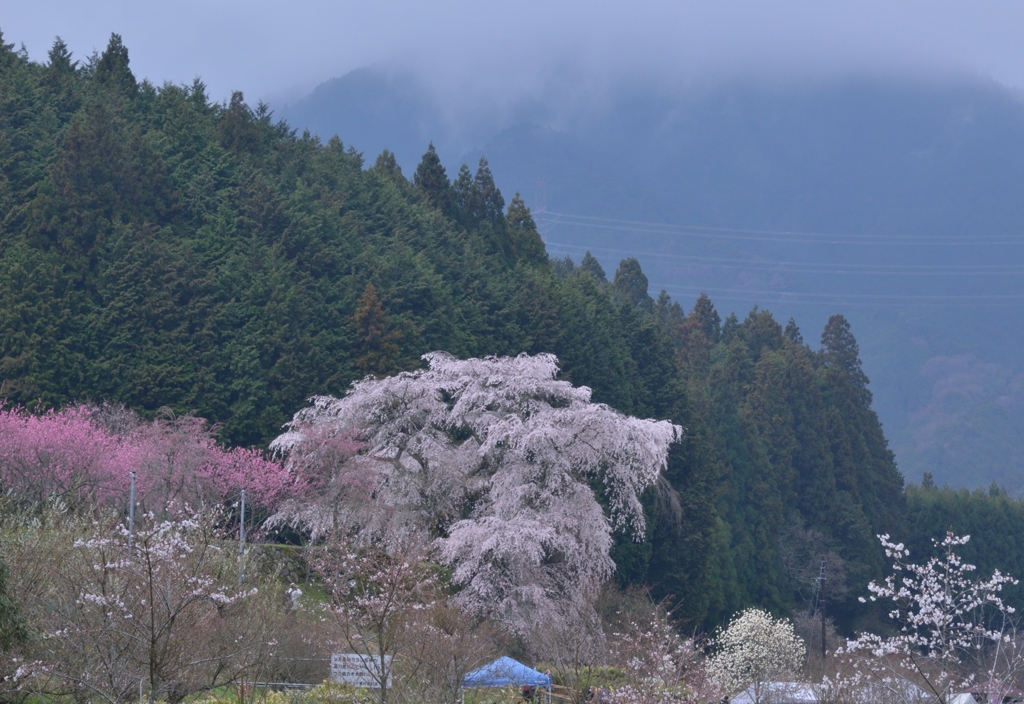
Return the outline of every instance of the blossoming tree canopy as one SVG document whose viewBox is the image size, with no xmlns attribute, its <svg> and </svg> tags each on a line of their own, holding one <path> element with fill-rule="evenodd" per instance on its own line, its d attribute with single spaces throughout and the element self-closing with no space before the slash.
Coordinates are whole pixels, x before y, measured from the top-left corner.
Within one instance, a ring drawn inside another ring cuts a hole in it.
<svg viewBox="0 0 1024 704">
<path fill-rule="evenodd" d="M 295 462 L 318 447 L 325 426 L 340 434 L 356 431 L 367 449 L 361 457 L 372 459 L 377 489 L 372 495 L 381 513 L 402 514 L 437 538 L 443 560 L 454 567 L 454 580 L 463 587 L 459 597 L 471 610 L 509 616 L 527 606 L 543 610 L 566 598 L 588 599 L 615 568 L 609 557 L 612 529 L 628 527 L 642 535 L 644 519 L 639 497 L 665 467 L 669 446 L 682 436 L 682 428 L 667 421 L 643 420 L 626 416 L 605 405 L 590 402 L 591 389 L 557 380 L 557 358 L 549 354 L 460 360 L 439 351 L 424 356 L 429 368 L 382 379 L 366 377 L 341 398 L 317 397 L 294 417 L 287 431 L 271 444 Z M 608 512 L 601 508 L 590 482 L 599 481 Z"/>
<path fill-rule="evenodd" d="M 188 416 L 145 422 L 128 412 L 114 425 L 101 409 L 79 406 L 35 415 L 20 409 L 0 410 L 0 481 L 16 500 L 29 504 L 57 497 L 69 505 L 122 505 L 127 500 L 131 471 L 137 474 L 137 498 L 141 507 L 162 512 L 171 504 L 213 504 L 231 500 L 242 489 L 247 489 L 251 501 L 262 506 L 274 507 L 291 488 L 292 479 L 279 463 L 265 459 L 258 451 L 244 448 L 224 449 L 217 445 L 212 429 L 201 419 Z"/>
<path fill-rule="evenodd" d="M 949 702 L 955 693 L 977 685 L 968 665 L 985 674 L 984 688 L 991 700 L 1002 701 L 1016 685 L 1020 672 L 1024 667 L 1024 650 L 1015 632 L 1014 607 L 1004 603 L 1000 595 L 1004 586 L 1016 585 L 1019 580 L 996 570 L 987 579 L 976 576 L 976 566 L 963 560 L 957 550 L 970 540 L 970 536 L 958 536 L 949 530 L 942 541 L 932 540 L 938 553 L 923 564 L 909 562 L 910 552 L 903 543 L 894 542 L 888 534 L 878 536 L 887 557 L 893 559 L 893 571 L 882 584 L 873 581 L 868 585 L 870 601 L 881 601 L 890 608 L 889 614 L 900 630 L 887 637 L 863 632 L 838 652 L 853 662 L 847 682 L 838 681 L 839 686 L 892 681 L 899 671 L 917 673 L 920 685 L 940 702 Z"/>
</svg>

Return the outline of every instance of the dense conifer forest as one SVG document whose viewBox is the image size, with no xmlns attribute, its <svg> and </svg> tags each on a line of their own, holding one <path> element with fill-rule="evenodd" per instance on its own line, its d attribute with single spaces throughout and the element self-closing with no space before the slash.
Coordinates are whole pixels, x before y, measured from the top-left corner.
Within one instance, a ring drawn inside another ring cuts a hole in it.
<svg viewBox="0 0 1024 704">
<path fill-rule="evenodd" d="M 780 614 L 806 608 L 823 556 L 830 571 L 828 610 L 843 631 L 874 616 L 856 600 L 887 565 L 875 535 L 885 533 L 907 540 L 919 554 L 948 527 L 990 537 L 970 543 L 979 566 L 1024 574 L 1024 556 L 1006 525 L 1024 522 L 1024 508 L 997 489 L 969 494 L 928 486 L 906 489 L 875 413 L 853 333 L 843 316 L 833 316 L 818 338 L 757 308 L 743 318 L 722 315 L 705 295 L 692 303 L 651 296 L 638 262 L 628 258 L 610 275 L 589 255 L 580 262 L 549 258 L 528 209 L 518 194 L 506 203 L 485 161 L 449 177 L 431 145 L 413 175 L 405 175 L 386 151 L 369 168 L 355 147 L 295 131 L 237 93 L 225 104 L 211 102 L 202 84 L 154 86 L 133 76 L 127 50 L 115 34 L 102 54 L 78 61 L 59 40 L 43 65 L 0 43 L 0 400 L 35 411 L 109 401 L 145 414 L 194 414 L 217 424 L 223 445 L 264 447 L 311 394 L 343 394 L 352 380 L 421 367 L 421 354 L 441 349 L 459 357 L 551 352 L 559 358 L 563 379 L 593 388 L 593 398 L 631 415 L 673 420 L 687 432 L 673 447 L 663 487 L 646 493 L 647 540 L 622 533 L 613 552 L 620 583 L 649 585 L 655 598 L 669 598 L 685 628 L 716 626 L 739 608 L 755 604 Z"/>
</svg>

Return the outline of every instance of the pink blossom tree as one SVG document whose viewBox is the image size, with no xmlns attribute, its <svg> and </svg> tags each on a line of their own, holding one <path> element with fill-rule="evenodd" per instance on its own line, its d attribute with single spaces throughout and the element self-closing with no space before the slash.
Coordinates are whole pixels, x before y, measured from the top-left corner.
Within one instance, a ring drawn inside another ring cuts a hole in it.
<svg viewBox="0 0 1024 704">
<path fill-rule="evenodd" d="M 125 447 L 121 439 L 92 422 L 91 411 L 84 407 L 72 407 L 59 412 L 51 411 L 41 415 L 33 415 L 21 409 L 0 410 L 0 481 L 18 503 L 33 504 L 49 499 L 57 499 L 72 507 L 88 502 L 110 501 L 116 490 L 111 481 L 122 467 Z"/>
<path fill-rule="evenodd" d="M 125 470 L 137 472 L 138 497 L 142 508 L 162 513 L 170 506 L 207 505 L 234 499 L 242 488 L 247 490 L 247 498 L 254 505 L 273 509 L 289 492 L 294 480 L 280 463 L 265 459 L 259 450 L 244 448 L 224 449 L 217 445 L 213 432 L 204 419 L 185 416 L 139 424 L 124 436 L 120 473 L 123 478 Z"/>
<path fill-rule="evenodd" d="M 132 471 L 136 472 L 139 507 L 163 514 L 169 506 L 216 504 L 232 499 L 241 489 L 247 489 L 253 503 L 272 508 L 289 492 L 294 479 L 279 463 L 264 458 L 259 451 L 244 448 L 224 449 L 217 445 L 213 430 L 204 420 L 188 416 L 144 422 L 131 416 L 115 430 L 104 424 L 102 414 L 89 407 L 78 406 L 34 416 L 22 409 L 0 410 L 0 482 L 18 503 L 31 504 L 57 499 L 72 509 L 125 505 Z"/>
<path fill-rule="evenodd" d="M 298 412 L 286 432 L 271 447 L 287 456 L 290 467 L 302 462 L 317 433 L 356 433 L 367 449 L 356 457 L 360 479 L 372 485 L 369 496 L 373 506 L 357 532 L 367 541 L 420 531 L 436 539 L 442 561 L 453 568 L 453 581 L 461 587 L 456 600 L 468 612 L 493 617 L 519 632 L 558 615 L 560 602 L 592 603 L 599 588 L 615 568 L 609 555 L 614 527 L 631 527 L 641 536 L 645 522 L 639 495 L 655 482 L 665 466 L 670 444 L 681 437 L 682 428 L 669 422 L 630 418 L 603 404 L 591 403 L 591 390 L 557 380 L 557 359 L 551 354 L 460 360 L 441 352 L 425 355 L 428 369 L 381 379 L 366 377 L 341 398 L 315 397 L 312 406 Z M 600 483 L 608 509 L 605 513 L 590 483 Z"/>
</svg>

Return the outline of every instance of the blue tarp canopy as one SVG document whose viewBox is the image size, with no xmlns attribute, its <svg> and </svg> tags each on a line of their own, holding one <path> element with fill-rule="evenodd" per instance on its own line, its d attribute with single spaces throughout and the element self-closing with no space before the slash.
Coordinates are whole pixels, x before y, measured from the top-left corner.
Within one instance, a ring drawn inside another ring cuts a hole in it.
<svg viewBox="0 0 1024 704">
<path fill-rule="evenodd" d="M 462 686 L 466 688 L 485 687 L 503 687 L 511 685 L 518 686 L 530 685 L 540 687 L 551 688 L 551 677 L 541 673 L 507 656 L 503 656 L 487 665 L 471 672 L 465 676 Z"/>
</svg>

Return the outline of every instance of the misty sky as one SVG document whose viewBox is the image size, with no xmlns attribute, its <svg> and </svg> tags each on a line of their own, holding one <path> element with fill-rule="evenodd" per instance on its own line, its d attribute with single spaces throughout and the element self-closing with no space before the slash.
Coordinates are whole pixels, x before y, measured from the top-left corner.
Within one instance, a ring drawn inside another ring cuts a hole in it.
<svg viewBox="0 0 1024 704">
<path fill-rule="evenodd" d="M 1024 89 L 1024 3 L 1008 1 L 973 3 L 934 0 L 909 2 L 862 0 L 855 2 L 717 0 L 701 2 L 561 2 L 522 0 L 514 3 L 459 0 L 430 3 L 405 0 L 273 2 L 257 0 L 147 2 L 143 0 L 0 0 L 0 27 L 7 42 L 24 43 L 33 59 L 43 61 L 55 35 L 60 35 L 79 59 L 104 47 L 112 30 L 123 35 L 136 75 L 156 82 L 188 82 L 201 74 L 214 99 L 223 99 L 234 89 L 244 90 L 250 103 L 262 98 L 275 103 L 295 99 L 322 81 L 361 66 L 379 64 L 414 67 L 444 93 L 459 97 L 519 98 L 539 88 L 554 75 L 559 80 L 636 76 L 672 80 L 755 74 L 783 80 L 864 71 L 889 73 L 969 71 Z"/>
</svg>

